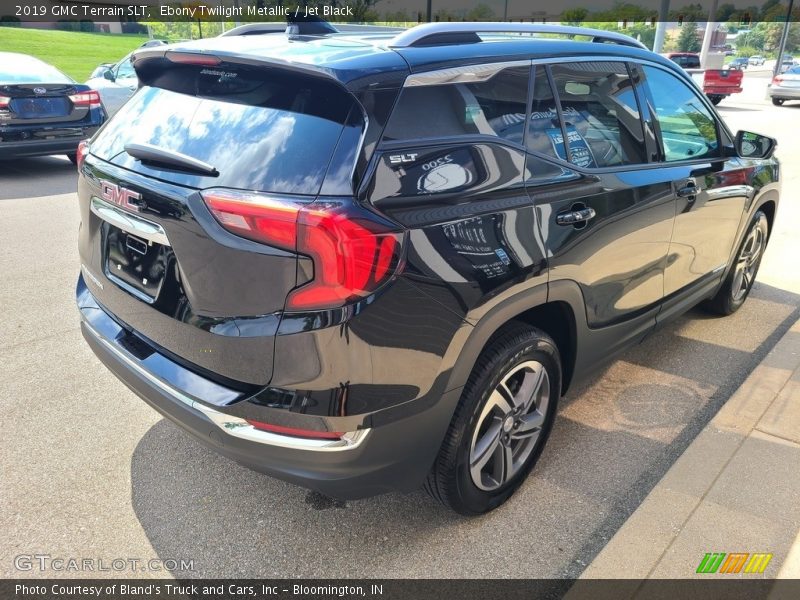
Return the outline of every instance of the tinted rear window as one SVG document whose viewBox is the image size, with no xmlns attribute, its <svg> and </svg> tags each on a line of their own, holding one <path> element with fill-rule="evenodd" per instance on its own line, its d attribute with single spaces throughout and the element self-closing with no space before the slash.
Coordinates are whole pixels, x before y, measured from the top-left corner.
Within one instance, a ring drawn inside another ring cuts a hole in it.
<svg viewBox="0 0 800 600">
<path fill-rule="evenodd" d="M 698 56 L 688 55 L 690 56 L 682 55 L 670 56 L 671 60 L 680 66 L 684 68 L 700 68 L 700 61 Z"/>
<path fill-rule="evenodd" d="M 349 113 L 357 109 L 352 96 L 334 84 L 296 75 L 265 71 L 230 70 L 216 67 L 198 69 L 193 67 L 173 69 L 151 82 L 153 86 L 143 87 L 115 116 L 92 143 L 92 153 L 120 165 L 167 181 L 198 188 L 218 186 L 295 194 L 317 194 Z M 217 177 L 171 171 L 143 165 L 125 153 L 124 148 L 129 142 L 150 144 L 196 158 L 213 166 L 220 172 Z"/>
<path fill-rule="evenodd" d="M 19 58 L 15 57 L 4 61 L 0 56 L 0 84 L 37 83 L 74 83 L 71 79 L 54 67 L 37 59 L 30 57 L 23 57 Z"/>
</svg>

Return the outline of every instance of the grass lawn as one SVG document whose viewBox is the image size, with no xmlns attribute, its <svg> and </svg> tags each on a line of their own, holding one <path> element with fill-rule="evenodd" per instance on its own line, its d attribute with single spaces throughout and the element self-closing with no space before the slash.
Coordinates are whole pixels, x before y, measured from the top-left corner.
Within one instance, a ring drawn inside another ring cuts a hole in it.
<svg viewBox="0 0 800 600">
<path fill-rule="evenodd" d="M 0 51 L 17 52 L 32 55 L 55 66 L 65 73 L 81 83 L 85 81 L 97 65 L 108 62 L 116 62 L 148 39 L 145 35 L 123 35 L 58 31 L 0 27 Z"/>
</svg>

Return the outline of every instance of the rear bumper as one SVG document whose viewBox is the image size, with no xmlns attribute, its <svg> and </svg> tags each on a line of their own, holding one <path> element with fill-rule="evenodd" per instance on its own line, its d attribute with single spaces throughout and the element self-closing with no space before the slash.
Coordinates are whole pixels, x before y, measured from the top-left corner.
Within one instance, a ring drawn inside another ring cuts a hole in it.
<svg viewBox="0 0 800 600">
<path fill-rule="evenodd" d="M 28 157 L 61 154 L 66 154 L 75 153 L 80 142 L 94 134 L 98 127 L 86 128 L 83 135 L 49 140 L 47 139 L 34 139 L 30 140 L 9 142 L 5 141 L 0 141 L 0 160 L 5 160 Z M 0 133 L 0 140 L 2 140 L 2 133 Z"/>
<path fill-rule="evenodd" d="M 81 276 L 77 290 L 83 336 L 97 357 L 128 387 L 155 409 L 217 452 L 250 468 L 289 482 L 341 499 L 356 499 L 391 491 L 409 491 L 419 487 L 430 469 L 460 394 L 460 388 L 447 393 L 438 401 L 410 416 L 374 427 L 357 429 L 346 433 L 341 440 L 306 439 L 256 430 L 234 413 L 237 406 L 248 403 L 244 394 L 224 387 L 184 368 L 158 353 L 149 353 L 145 359 L 137 358 L 135 346 L 128 341 L 130 334 L 95 303 Z M 316 417 L 292 413 L 293 425 L 301 424 L 304 417 L 310 426 Z"/>
<path fill-rule="evenodd" d="M 787 87 L 771 85 L 767 90 L 768 97 L 772 98 L 787 99 L 800 99 L 800 87 Z"/>
<path fill-rule="evenodd" d="M 742 91 L 742 88 L 738 86 L 711 86 L 713 87 L 706 86 L 703 91 L 706 95 L 711 96 L 726 96 L 743 92 Z"/>
</svg>

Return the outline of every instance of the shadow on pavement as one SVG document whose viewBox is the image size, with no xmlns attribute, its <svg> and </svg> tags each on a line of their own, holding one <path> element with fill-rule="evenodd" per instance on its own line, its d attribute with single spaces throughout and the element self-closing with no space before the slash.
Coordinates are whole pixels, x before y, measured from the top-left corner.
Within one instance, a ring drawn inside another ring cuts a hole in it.
<svg viewBox="0 0 800 600">
<path fill-rule="evenodd" d="M 339 502 L 245 469 L 210 451 L 167 420 L 158 421 L 139 442 L 131 461 L 132 506 L 149 540 L 159 557 L 195 560 L 194 577 L 274 576 L 279 577 L 574 577 L 580 574 L 712 417 L 800 315 L 800 296 L 759 283 L 747 304 L 732 318 L 711 318 L 696 310 L 661 329 L 602 371 L 579 385 L 563 401 L 550 442 L 531 476 L 507 504 L 490 514 L 472 520 L 452 514 L 419 492 L 406 495 L 392 494 L 354 502 Z"/>
<path fill-rule="evenodd" d="M 0 200 L 37 197 L 74 193 L 77 186 L 77 175 L 75 166 L 64 156 L 57 155 L 4 161 L 0 161 Z"/>
</svg>

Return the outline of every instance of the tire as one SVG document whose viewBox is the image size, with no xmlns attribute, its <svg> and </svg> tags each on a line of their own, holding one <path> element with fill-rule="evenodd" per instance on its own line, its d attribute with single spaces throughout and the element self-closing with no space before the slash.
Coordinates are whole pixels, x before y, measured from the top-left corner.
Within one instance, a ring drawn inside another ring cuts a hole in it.
<svg viewBox="0 0 800 600">
<path fill-rule="evenodd" d="M 74 164 L 72 165 L 77 165 L 77 154 L 75 153 L 70 153 L 66 154 L 67 158 Z"/>
<path fill-rule="evenodd" d="M 719 105 L 723 98 L 723 96 L 715 95 L 711 95 L 713 96 L 709 96 L 709 100 L 711 101 L 714 106 Z"/>
<path fill-rule="evenodd" d="M 772 101 L 773 105 L 777 106 L 781 106 L 783 105 L 785 101 L 784 99 L 776 98 L 772 98 Z"/>
<path fill-rule="evenodd" d="M 435 499 L 460 514 L 475 515 L 491 511 L 505 502 L 522 483 L 538 459 L 549 435 L 556 412 L 561 388 L 561 368 L 559 352 L 553 340 L 541 330 L 520 322 L 512 322 L 496 334 L 479 357 L 465 387 L 438 456 L 423 487 Z"/>
<path fill-rule="evenodd" d="M 732 314 L 741 307 L 749 295 L 758 271 L 768 239 L 769 231 L 768 220 L 764 212 L 758 210 L 754 216 L 739 248 L 729 272 L 721 287 L 715 296 L 706 302 L 704 306 L 710 311 L 725 316 Z"/>
</svg>

